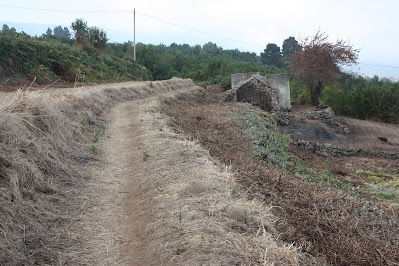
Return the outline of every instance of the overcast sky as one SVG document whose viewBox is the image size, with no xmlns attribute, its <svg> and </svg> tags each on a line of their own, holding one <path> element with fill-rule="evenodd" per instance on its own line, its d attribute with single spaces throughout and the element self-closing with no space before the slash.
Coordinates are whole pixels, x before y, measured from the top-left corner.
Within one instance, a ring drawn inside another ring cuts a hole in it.
<svg viewBox="0 0 399 266">
<path fill-rule="evenodd" d="M 26 0 L 0 0 L 0 5 L 4 5 L 42 9 L 85 11 L 132 11 L 136 7 L 136 41 L 155 44 L 186 43 L 191 45 L 202 44 L 211 41 L 226 49 L 236 49 L 259 53 L 263 51 L 267 43 L 275 43 L 281 47 L 284 39 L 293 36 L 297 39 L 314 34 L 317 29 L 326 30 L 332 42 L 338 38 L 347 40 L 357 48 L 361 48 L 359 62 L 363 63 L 351 69 L 362 74 L 399 78 L 399 25 L 398 20 L 399 0 L 336 0 L 332 1 L 314 0 L 288 0 L 284 1 L 250 0 L 243 1 L 229 0 L 145 0 L 138 1 L 126 0 L 115 0 L 111 1 L 99 0 L 93 1 L 73 0 L 65 1 L 43 0 L 30 1 Z M 111 41 L 121 42 L 133 40 L 133 19 L 132 12 L 117 13 L 57 12 L 18 9 L 0 6 L 0 20 L 5 22 L 22 23 L 33 23 L 69 26 L 77 18 L 84 18 L 90 26 L 96 26 L 105 29 Z M 237 42 L 199 33 L 188 28 L 239 41 Z M 370 64 L 395 67 L 389 68 L 368 66 L 364 64 Z M 163 22 L 165 21 L 187 27 L 183 28 Z M 17 28 L 18 31 L 25 30 Z"/>
</svg>

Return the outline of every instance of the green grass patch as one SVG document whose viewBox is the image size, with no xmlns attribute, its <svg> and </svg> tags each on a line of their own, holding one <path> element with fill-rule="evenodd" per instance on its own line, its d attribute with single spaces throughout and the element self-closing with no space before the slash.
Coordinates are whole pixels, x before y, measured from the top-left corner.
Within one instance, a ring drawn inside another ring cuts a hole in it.
<svg viewBox="0 0 399 266">
<path fill-rule="evenodd" d="M 326 170 L 321 171 L 313 169 L 310 165 L 305 163 L 298 157 L 292 154 L 288 151 L 289 137 L 281 132 L 277 127 L 275 116 L 262 111 L 256 108 L 246 108 L 242 113 L 232 113 L 232 119 L 239 122 L 241 126 L 240 131 L 251 140 L 252 150 L 255 156 L 263 160 L 266 164 L 273 165 L 299 176 L 305 180 L 318 183 L 328 183 L 337 188 L 350 192 L 351 190 L 349 185 L 338 180 L 330 171 Z"/>
</svg>

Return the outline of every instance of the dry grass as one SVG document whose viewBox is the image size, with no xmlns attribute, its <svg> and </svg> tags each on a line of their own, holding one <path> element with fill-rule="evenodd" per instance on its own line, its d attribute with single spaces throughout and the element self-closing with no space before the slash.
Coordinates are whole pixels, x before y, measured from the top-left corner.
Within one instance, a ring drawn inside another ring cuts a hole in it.
<svg viewBox="0 0 399 266">
<path fill-rule="evenodd" d="M 295 248 L 277 240 L 278 236 L 271 225 L 275 219 L 270 210 L 271 206 L 266 206 L 255 200 L 249 202 L 242 193 L 231 193 L 238 188 L 231 171 L 227 169 L 218 169 L 210 158 L 209 153 L 193 142 L 182 141 L 177 143 L 173 156 L 176 166 L 179 170 L 179 174 L 170 176 L 161 182 L 162 190 L 154 200 L 158 209 L 154 215 L 154 222 L 148 226 L 155 231 L 155 238 L 157 245 L 166 247 L 162 260 L 165 264 L 172 263 L 183 265 L 267 265 L 275 264 L 297 265 L 305 259 L 304 255 Z M 224 207 L 232 203 L 238 203 L 249 211 L 249 221 L 244 223 L 238 222 L 232 219 L 223 211 Z M 181 151 L 185 151 L 184 158 L 177 158 Z M 191 156 L 196 156 L 198 160 L 191 160 Z M 189 165 L 185 165 L 184 161 L 190 161 Z"/>
<path fill-rule="evenodd" d="M 78 188 L 85 176 L 84 165 L 94 157 L 89 146 L 102 122 L 102 112 L 116 103 L 128 100 L 139 99 L 155 93 L 194 86 L 191 80 L 173 79 L 161 82 L 139 82 L 97 86 L 88 88 L 28 92 L 20 91 L 7 94 L 1 94 L 0 107 L 0 226 L 0 264 L 5 265 L 82 263 L 77 256 L 80 243 L 77 235 L 68 230 L 79 217 L 79 206 L 84 203 L 77 201 Z"/>
<path fill-rule="evenodd" d="M 211 158 L 208 151 L 204 149 L 195 141 L 189 141 L 167 128 L 165 115 L 155 112 L 154 101 L 152 103 L 125 105 L 129 115 L 134 112 L 138 115 L 120 128 L 126 128 L 127 135 L 118 137 L 123 143 L 115 143 L 119 154 L 113 155 L 114 151 L 107 150 L 107 159 L 113 161 L 111 170 L 104 172 L 109 183 L 121 183 L 118 190 L 127 191 L 126 198 L 119 199 L 120 205 L 126 205 L 128 229 L 122 242 L 129 243 L 125 248 L 123 255 L 127 257 L 123 264 L 156 265 L 283 265 L 313 264 L 314 260 L 300 252 L 297 248 L 278 240 L 279 235 L 274 228 L 274 224 L 277 220 L 270 210 L 275 207 L 262 204 L 256 200 L 248 200 L 246 191 L 240 191 L 232 171 Z M 225 205 L 237 203 L 245 207 L 249 212 L 249 220 L 245 222 L 238 222 L 230 218 L 224 210 Z M 116 209 L 119 204 L 106 199 L 111 209 Z M 104 215 L 110 218 L 110 224 L 116 215 Z M 99 185 L 97 191 L 104 191 L 104 186 Z M 115 260 L 111 260 L 106 264 L 115 264 Z M 117 125 L 121 119 L 113 119 Z M 129 233 L 133 232 L 133 237 L 129 239 Z M 117 232 L 113 237 L 120 239 Z M 108 184 L 105 191 L 111 191 Z M 101 192 L 101 194 L 114 194 L 109 192 Z M 144 236 L 144 241 L 136 241 Z M 116 225 L 115 232 L 121 229 Z M 147 151 L 148 157 L 143 156 Z M 123 108 L 118 106 L 119 112 Z M 105 164 L 104 169 L 109 168 Z"/>
<path fill-rule="evenodd" d="M 165 100 L 162 108 L 168 116 L 174 117 L 171 123 L 178 131 L 182 131 L 199 140 L 201 144 L 209 150 L 212 157 L 232 166 L 238 183 L 248 192 L 248 197 L 279 207 L 272 210 L 273 214 L 279 218 L 277 223 L 272 223 L 279 234 L 279 238 L 289 243 L 293 243 L 304 252 L 318 258 L 318 262 L 337 265 L 398 265 L 398 232 L 397 215 L 375 202 L 363 202 L 359 199 L 355 199 L 343 191 L 337 191 L 327 184 L 321 184 L 311 183 L 287 172 L 266 165 L 263 161 L 256 158 L 252 152 L 250 141 L 239 132 L 241 125 L 229 118 L 232 112 L 238 113 L 247 107 L 242 104 L 228 104 L 220 102 L 220 93 L 211 89 L 201 91 L 201 95 L 184 94 L 172 99 Z M 181 113 L 182 108 L 187 112 Z"/>
</svg>

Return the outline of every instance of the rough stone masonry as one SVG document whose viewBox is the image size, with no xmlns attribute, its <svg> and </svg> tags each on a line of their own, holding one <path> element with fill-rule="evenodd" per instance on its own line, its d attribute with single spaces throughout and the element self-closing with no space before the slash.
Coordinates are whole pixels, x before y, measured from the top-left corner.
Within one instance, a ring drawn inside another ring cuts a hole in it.
<svg viewBox="0 0 399 266">
<path fill-rule="evenodd" d="M 271 113 L 276 113 L 280 111 L 280 106 L 279 99 L 278 90 L 273 88 L 268 87 L 259 77 L 253 77 L 253 78 L 241 85 L 237 90 L 237 101 L 250 103 L 261 108 L 261 109 Z"/>
<path fill-rule="evenodd" d="M 231 95 L 230 97 L 234 99 L 234 95 L 237 91 L 237 89 L 247 82 L 255 77 L 264 83 L 266 87 L 277 90 L 278 92 L 278 97 L 279 105 L 284 108 L 290 108 L 290 89 L 288 75 L 286 74 L 270 74 L 265 76 L 261 76 L 258 72 L 254 72 L 250 73 L 242 73 L 232 74 L 231 81 L 232 84 Z"/>
</svg>

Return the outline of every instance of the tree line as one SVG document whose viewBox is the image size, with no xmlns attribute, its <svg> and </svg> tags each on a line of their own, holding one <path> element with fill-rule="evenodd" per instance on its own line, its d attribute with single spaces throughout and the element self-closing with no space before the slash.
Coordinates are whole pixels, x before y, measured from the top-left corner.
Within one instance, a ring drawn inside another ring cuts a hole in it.
<svg viewBox="0 0 399 266">
<path fill-rule="evenodd" d="M 46 33 L 38 37 L 33 37 L 23 32 L 18 32 L 14 29 L 10 29 L 7 25 L 3 25 L 0 35 L 0 75 L 1 85 L 14 85 L 18 86 L 22 83 L 34 80 L 38 83 L 51 83 L 58 80 L 70 82 L 115 82 L 133 80 L 147 80 L 152 79 L 151 73 L 143 66 L 137 63 L 131 58 L 121 58 L 109 53 L 105 51 L 107 40 L 106 33 L 97 27 L 88 27 L 86 22 L 78 18 L 72 25 L 72 33 L 65 27 L 57 26 L 53 30 L 47 29 Z"/>
<path fill-rule="evenodd" d="M 243 52 L 236 49 L 224 49 L 215 43 L 209 42 L 203 45 L 173 44 L 168 45 L 160 44 L 156 45 L 137 43 L 137 62 L 149 70 L 153 79 L 160 80 L 170 78 L 174 76 L 193 79 L 200 84 L 213 84 L 218 83 L 227 88 L 231 86 L 231 73 L 258 72 L 262 75 L 276 73 L 289 73 L 290 77 L 292 99 L 297 102 L 305 102 L 314 105 L 321 103 L 333 106 L 335 113 L 365 119 L 376 119 L 389 122 L 399 123 L 399 92 L 398 83 L 392 83 L 386 80 L 380 80 L 376 77 L 369 79 L 347 74 L 342 71 L 342 66 L 356 64 L 359 51 L 347 42 L 340 40 L 331 43 L 326 32 L 317 31 L 314 36 L 310 36 L 299 41 L 292 36 L 285 39 L 282 44 L 282 50 L 276 43 L 268 43 L 262 53 Z M 62 43 L 71 47 L 78 47 L 85 52 L 78 58 L 87 58 L 84 53 L 94 56 L 102 56 L 106 58 L 118 58 L 119 62 L 128 62 L 131 68 L 133 61 L 133 42 L 109 43 L 106 32 L 98 27 L 89 27 L 86 21 L 77 18 L 71 25 L 72 33 L 65 27 L 58 26 L 53 29 L 49 29 L 41 36 L 35 39 L 57 43 Z M 108 64 L 102 62 L 102 66 L 94 65 L 96 60 L 87 60 L 86 67 L 79 67 L 79 71 L 84 73 L 91 69 L 102 69 L 96 76 L 101 77 Z M 65 69 L 70 69 L 70 59 L 52 61 L 50 67 L 59 72 Z M 1 34 L 5 36 L 28 36 L 25 32 L 18 33 L 14 28 L 3 25 Z M 11 53 L 3 52 L 0 61 L 7 62 L 7 57 Z M 106 74 L 106 78 L 112 79 L 111 75 Z M 107 61 L 110 67 L 116 67 Z M 119 67 L 119 71 L 128 67 Z M 19 68 L 24 64 L 18 63 Z M 106 73 L 115 73 L 110 70 Z"/>
</svg>

